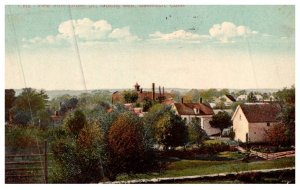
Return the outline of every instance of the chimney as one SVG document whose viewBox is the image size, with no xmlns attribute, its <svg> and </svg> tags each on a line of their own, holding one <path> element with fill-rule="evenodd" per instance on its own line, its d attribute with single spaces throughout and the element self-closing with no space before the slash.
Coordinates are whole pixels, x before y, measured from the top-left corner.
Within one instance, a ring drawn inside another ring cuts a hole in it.
<svg viewBox="0 0 300 190">
<path fill-rule="evenodd" d="M 140 92 L 141 93 L 143 93 L 143 89 L 141 87 Z"/>
<path fill-rule="evenodd" d="M 155 83 L 152 83 L 152 100 L 155 100 Z"/>
<path fill-rule="evenodd" d="M 164 92 L 164 86 L 162 90 L 163 90 L 163 97 L 165 95 Z"/>
<path fill-rule="evenodd" d="M 184 98 L 182 96 L 181 101 L 182 105 L 184 102 Z"/>
<path fill-rule="evenodd" d="M 161 87 L 159 85 L 159 95 L 161 98 Z"/>
<path fill-rule="evenodd" d="M 202 97 L 200 97 L 200 102 L 198 103 L 202 103 Z"/>
</svg>

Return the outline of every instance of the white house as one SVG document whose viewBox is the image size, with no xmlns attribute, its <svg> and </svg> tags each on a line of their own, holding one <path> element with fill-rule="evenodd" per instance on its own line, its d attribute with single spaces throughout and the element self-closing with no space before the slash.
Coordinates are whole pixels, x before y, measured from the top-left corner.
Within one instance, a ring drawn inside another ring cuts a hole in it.
<svg viewBox="0 0 300 190">
<path fill-rule="evenodd" d="M 202 103 L 174 103 L 172 106 L 172 108 L 175 112 L 176 114 L 180 115 L 182 119 L 186 120 L 187 123 L 191 122 L 192 118 L 199 118 L 200 120 L 202 129 L 204 129 L 209 136 L 218 134 L 222 131 L 220 129 L 211 127 L 210 123 L 208 122 L 212 120 L 212 116 L 214 115 L 213 109 L 209 106 Z"/>
<path fill-rule="evenodd" d="M 264 100 L 262 95 L 256 94 L 255 96 L 257 101 L 263 101 Z"/>
<path fill-rule="evenodd" d="M 239 101 L 247 101 L 247 95 L 245 94 L 238 96 L 236 100 Z"/>
<path fill-rule="evenodd" d="M 278 121 L 277 116 L 281 109 L 280 105 L 275 103 L 247 103 L 249 104 L 240 105 L 237 107 L 232 117 L 233 125 L 233 129 L 235 133 L 235 139 L 236 141 L 256 143 L 267 142 L 268 140 L 266 132 L 269 128 L 275 125 Z"/>
</svg>

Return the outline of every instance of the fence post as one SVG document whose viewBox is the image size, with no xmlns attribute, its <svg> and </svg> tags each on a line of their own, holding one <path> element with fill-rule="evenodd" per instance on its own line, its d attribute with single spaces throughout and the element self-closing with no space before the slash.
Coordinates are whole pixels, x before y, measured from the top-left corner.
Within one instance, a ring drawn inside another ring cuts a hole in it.
<svg viewBox="0 0 300 190">
<path fill-rule="evenodd" d="M 44 170 L 45 174 L 44 172 L 45 178 L 45 182 L 47 185 L 48 181 L 48 165 L 47 150 L 47 140 L 45 140 L 44 143 Z"/>
</svg>

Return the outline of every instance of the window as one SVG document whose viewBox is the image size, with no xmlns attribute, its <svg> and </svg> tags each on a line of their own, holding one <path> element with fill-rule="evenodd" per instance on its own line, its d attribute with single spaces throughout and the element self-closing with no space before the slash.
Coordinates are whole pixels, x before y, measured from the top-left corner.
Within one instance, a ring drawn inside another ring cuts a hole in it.
<svg viewBox="0 0 300 190">
<path fill-rule="evenodd" d="M 267 122 L 267 126 L 270 126 L 270 124 L 271 123 Z"/>
</svg>

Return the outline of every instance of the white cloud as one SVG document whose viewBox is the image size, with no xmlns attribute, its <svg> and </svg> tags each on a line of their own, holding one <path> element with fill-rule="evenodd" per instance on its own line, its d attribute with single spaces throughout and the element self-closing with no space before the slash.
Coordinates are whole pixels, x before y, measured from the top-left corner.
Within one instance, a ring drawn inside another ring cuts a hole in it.
<svg viewBox="0 0 300 190">
<path fill-rule="evenodd" d="M 22 41 L 23 43 L 23 47 L 29 47 L 33 45 L 37 46 L 44 45 L 65 45 L 69 44 L 74 36 L 75 35 L 79 41 L 84 42 L 88 42 L 88 41 L 96 43 L 100 41 L 124 41 L 129 42 L 141 40 L 137 36 L 132 34 L 129 27 L 119 28 L 113 28 L 112 25 L 105 20 L 100 20 L 94 21 L 88 18 L 82 18 L 84 19 L 72 20 L 68 20 L 61 23 L 58 27 L 58 35 L 50 35 L 44 38 L 38 37 L 33 38 L 29 39 L 24 38 Z"/>
<path fill-rule="evenodd" d="M 202 41 L 202 40 L 210 38 L 209 36 L 205 35 L 201 35 L 185 31 L 186 30 L 179 30 L 169 33 L 162 33 L 158 31 L 154 33 L 149 35 L 152 39 L 153 40 L 170 41 Z"/>
<path fill-rule="evenodd" d="M 123 28 L 117 28 L 112 31 L 109 35 L 110 38 L 115 39 L 121 41 L 134 41 L 141 40 L 138 37 L 132 34 L 131 33 L 129 27 L 125 27 Z"/>
<path fill-rule="evenodd" d="M 245 37 L 258 34 L 258 32 L 256 31 L 252 31 L 249 27 L 241 25 L 240 26 L 236 26 L 234 23 L 228 22 L 224 22 L 221 24 L 216 24 L 211 27 L 209 31 L 210 36 L 219 40 L 223 43 L 232 42 L 232 39 L 238 37 Z"/>
<path fill-rule="evenodd" d="M 112 30 L 112 27 L 107 21 L 103 20 L 99 20 L 95 22 L 89 19 L 89 18 L 85 18 L 83 19 L 73 20 L 69 20 L 64 22 L 59 25 L 58 29 L 59 33 L 67 37 L 73 37 L 74 34 L 80 38 L 80 39 L 87 40 L 96 40 L 105 39 L 110 31 Z"/>
</svg>

